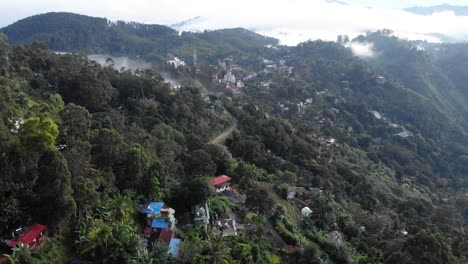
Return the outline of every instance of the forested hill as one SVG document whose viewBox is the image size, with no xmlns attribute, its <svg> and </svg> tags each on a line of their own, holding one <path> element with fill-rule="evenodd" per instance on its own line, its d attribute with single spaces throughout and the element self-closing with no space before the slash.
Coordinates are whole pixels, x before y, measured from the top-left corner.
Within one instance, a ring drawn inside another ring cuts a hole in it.
<svg viewBox="0 0 468 264">
<path fill-rule="evenodd" d="M 468 87 L 465 81 L 464 66 L 468 45 L 458 44 L 446 44 L 442 45 L 436 44 L 410 42 L 391 35 L 392 31 L 379 31 L 356 38 L 355 41 L 366 43 L 372 43 L 376 56 L 367 60 L 374 68 L 382 73 L 390 76 L 401 83 L 407 88 L 423 96 L 429 100 L 451 119 L 463 127 L 465 131 L 468 131 Z"/>
<path fill-rule="evenodd" d="M 96 48 L 83 42 L 80 51 L 133 55 L 145 50 L 143 58 L 164 63 L 166 73 L 183 86 L 171 87 L 156 69 L 138 70 L 116 69 L 110 58 L 103 66 L 80 53 L 54 53 L 45 43 L 9 44 L 7 36 L 0 34 L 0 229 L 0 252 L 18 263 L 69 263 L 77 259 L 93 263 L 309 263 L 462 264 L 468 259 L 468 138 L 455 119 L 449 116 L 449 106 L 419 82 L 413 86 L 411 75 L 426 80 L 425 73 L 435 69 L 455 83 L 453 89 L 460 89 L 468 74 L 465 66 L 466 46 L 462 44 L 432 53 L 410 49 L 408 53 L 425 62 L 451 66 L 445 70 L 438 67 L 427 69 L 424 63 L 411 64 L 397 56 L 386 66 L 382 60 L 392 53 L 366 60 L 360 59 L 340 42 L 310 41 L 291 47 L 265 45 L 278 42 L 243 29 L 234 29 L 177 35 L 173 30 L 157 27 L 147 36 L 138 36 L 139 27 L 69 14 L 58 13 L 29 18 L 23 21 L 57 15 L 103 25 L 120 37 L 113 41 L 96 35 Z M 173 235 L 181 240 L 179 256 L 168 254 L 168 244 L 156 242 L 162 230 L 148 229 L 145 214 L 138 214 L 139 205 L 149 201 L 161 201 L 175 210 L 176 224 Z M 30 226 L 37 223 L 48 226 L 49 236 L 38 251 L 21 245 L 11 251 L 7 245 L 11 235 L 19 226 Z M 355 40 L 374 41 L 378 51 L 407 52 L 400 44 L 407 42 L 368 35 Z M 227 174 L 235 191 L 215 193 L 212 178 Z M 166 64 L 166 58 L 191 57 L 197 51 L 198 61 L 175 66 Z M 209 209 L 212 218 L 205 228 L 196 222 L 202 207 Z M 70 28 L 66 36 L 94 31 L 83 22 L 81 30 Z M 63 29 L 52 22 L 49 28 L 57 28 L 45 39 L 60 38 Z M 397 66 L 408 71 L 408 75 L 400 76 Z M 20 34 L 23 27 L 11 30 L 11 34 Z M 240 228 L 232 231 L 233 218 Z M 64 37 L 60 43 L 72 44 Z"/>
<path fill-rule="evenodd" d="M 212 49 L 231 53 L 255 51 L 269 44 L 277 44 L 278 40 L 260 35 L 244 29 L 231 29 L 211 31 L 200 33 L 192 33 L 186 32 L 179 36 L 178 32 L 168 27 L 160 25 L 150 25 L 133 22 L 127 22 L 119 21 L 113 22 L 103 18 L 92 17 L 70 13 L 48 13 L 25 18 L 0 30 L 8 36 L 9 42 L 13 44 L 23 44 L 38 41 L 44 42 L 52 49 L 58 51 L 80 51 L 88 53 L 102 53 L 116 55 L 137 55 L 153 60 L 164 54 L 176 50 L 184 49 L 188 42 L 191 46 L 190 54 L 193 54 L 193 49 Z"/>
<path fill-rule="evenodd" d="M 127 52 L 132 51 L 137 52 L 145 46 L 151 45 L 150 41 L 154 41 L 176 37 L 178 32 L 168 27 L 157 25 L 145 25 L 137 23 L 126 23 L 122 21 L 112 22 L 104 18 L 100 18 L 92 17 L 70 13 L 48 13 L 41 15 L 36 15 L 19 21 L 2 29 L 3 33 L 7 34 L 10 42 L 16 44 L 25 43 L 29 43 L 33 41 L 42 41 L 48 44 L 50 48 L 59 51 L 77 51 L 100 52 Z"/>
</svg>

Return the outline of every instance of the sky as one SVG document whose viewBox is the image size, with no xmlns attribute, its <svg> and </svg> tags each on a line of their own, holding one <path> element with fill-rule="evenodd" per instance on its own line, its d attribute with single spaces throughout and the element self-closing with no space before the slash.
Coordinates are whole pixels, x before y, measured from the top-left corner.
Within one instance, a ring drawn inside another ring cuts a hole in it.
<svg viewBox="0 0 468 264">
<path fill-rule="evenodd" d="M 443 4 L 445 3 L 453 5 L 458 5 L 463 6 L 468 5 L 468 0 L 428 0 L 344 0 L 340 1 L 353 5 L 377 7 L 388 8 L 404 8 L 416 6 L 430 6 Z"/>
<path fill-rule="evenodd" d="M 458 17 L 450 12 L 435 14 L 428 16 L 417 16 L 397 9 L 402 7 L 435 5 L 445 3 L 456 5 L 468 5 L 468 0 L 380 0 L 376 1 L 366 0 L 339 0 L 347 4 L 330 3 L 330 0 L 240 0 L 233 1 L 221 0 L 82 0 L 78 1 L 62 0 L 0 0 L 0 28 L 22 18 L 36 14 L 54 11 L 65 11 L 117 20 L 134 21 L 146 23 L 171 25 L 198 16 L 202 17 L 189 24 L 182 26 L 179 30 L 192 31 L 237 27 L 244 27 L 265 35 L 279 38 L 282 44 L 291 45 L 310 39 L 335 40 L 337 35 L 344 34 L 353 37 L 367 31 L 373 31 L 386 28 L 394 30 L 396 35 L 410 39 L 420 39 L 436 42 L 440 41 L 436 34 L 444 34 L 456 39 L 468 39 L 468 17 Z"/>
</svg>

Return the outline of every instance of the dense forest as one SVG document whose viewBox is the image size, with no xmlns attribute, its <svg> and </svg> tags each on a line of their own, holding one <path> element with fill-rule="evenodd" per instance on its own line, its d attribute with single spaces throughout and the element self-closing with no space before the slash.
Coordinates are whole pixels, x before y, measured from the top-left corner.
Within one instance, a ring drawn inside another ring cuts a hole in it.
<svg viewBox="0 0 468 264">
<path fill-rule="evenodd" d="M 381 56 L 365 60 L 355 57 L 350 49 L 337 42 L 309 41 L 293 47 L 279 46 L 277 40 L 261 36 L 244 29 L 235 29 L 180 34 L 164 26 L 118 22 L 66 13 L 53 13 L 27 18 L 1 30 L 0 41 L 0 198 L 0 262 L 2 254 L 13 263 L 98 263 L 361 263 L 466 263 L 468 256 L 468 162 L 466 63 L 467 44 L 428 45 L 423 51 L 413 43 L 390 36 L 387 31 L 370 33 L 353 41 L 374 43 Z M 148 245 L 144 236 L 145 224 L 138 205 L 148 201 L 162 201 L 174 209 L 177 222 L 174 235 L 181 239 L 180 254 L 169 254 L 165 242 Z M 16 228 L 36 224 L 47 225 L 48 235 L 38 250 L 21 244 L 11 249 L 5 241 Z M 94 52 L 118 56 L 138 56 L 153 63 L 154 69 L 142 70 L 115 69 L 111 62 L 102 65 L 86 57 Z M 191 222 L 194 207 L 206 203 L 215 216 L 206 229 Z M 242 228 L 234 235 L 218 235 L 216 219 L 233 218 Z M 219 175 L 229 175 L 235 192 L 217 193 L 211 179 Z M 169 67 L 165 62 L 175 55 L 187 61 L 182 67 Z M 162 77 L 163 71 L 184 84 L 176 90 Z M 231 73 L 243 82 L 220 81 Z"/>
</svg>

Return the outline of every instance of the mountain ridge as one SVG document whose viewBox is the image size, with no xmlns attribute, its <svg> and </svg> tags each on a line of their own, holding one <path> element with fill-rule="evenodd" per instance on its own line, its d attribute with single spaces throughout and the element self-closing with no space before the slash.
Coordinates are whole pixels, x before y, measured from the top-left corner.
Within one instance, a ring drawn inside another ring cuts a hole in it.
<svg viewBox="0 0 468 264">
<path fill-rule="evenodd" d="M 444 12 L 446 11 L 450 11 L 454 12 L 457 16 L 468 16 L 468 6 L 464 6 L 445 4 L 440 4 L 442 5 L 426 6 L 417 6 L 406 8 L 404 10 L 415 14 L 424 15 L 430 15 L 434 13 Z"/>
</svg>

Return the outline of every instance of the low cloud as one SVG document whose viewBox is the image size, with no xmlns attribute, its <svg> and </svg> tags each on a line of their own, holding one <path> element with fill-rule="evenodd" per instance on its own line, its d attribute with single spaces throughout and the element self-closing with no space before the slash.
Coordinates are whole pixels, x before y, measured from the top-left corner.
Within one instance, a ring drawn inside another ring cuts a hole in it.
<svg viewBox="0 0 468 264">
<path fill-rule="evenodd" d="M 106 17 L 112 20 L 121 20 L 170 25 L 199 16 L 200 17 L 180 27 L 184 31 L 192 31 L 211 30 L 225 28 L 242 27 L 254 30 L 259 33 L 279 38 L 283 44 L 294 45 L 299 42 L 311 39 L 335 40 L 337 35 L 348 34 L 351 38 L 368 31 L 387 29 L 393 30 L 397 36 L 410 39 L 420 39 L 438 43 L 443 40 L 441 35 L 454 41 L 468 40 L 468 17 L 457 16 L 452 12 L 443 12 L 427 16 L 416 15 L 405 11 L 379 8 L 370 8 L 348 5 L 322 0 L 292 0 L 288 1 L 280 0 L 240 0 L 233 2 L 214 0 L 136 0 L 132 1 L 124 0 L 82 0 L 77 4 L 72 4 L 68 1 L 62 0 L 16 0 L 2 4 L 3 13 L 18 15 L 17 19 L 30 15 L 52 11 L 63 11 L 74 12 L 93 16 Z"/>
<path fill-rule="evenodd" d="M 88 59 L 93 60 L 102 65 L 106 65 L 109 63 L 113 64 L 113 67 L 118 70 L 125 68 L 126 70 L 130 70 L 132 71 L 150 69 L 152 68 L 152 64 L 143 60 L 139 59 L 134 59 L 127 57 L 115 57 L 110 55 L 98 54 L 88 55 Z M 111 58 L 112 62 L 108 60 Z"/>
<path fill-rule="evenodd" d="M 374 44 L 372 43 L 351 42 L 349 42 L 344 46 L 350 48 L 355 56 L 359 57 L 364 59 L 373 58 L 377 55 L 374 49 Z"/>
</svg>

